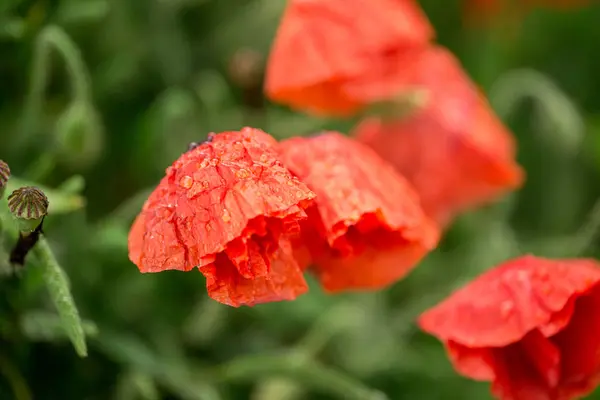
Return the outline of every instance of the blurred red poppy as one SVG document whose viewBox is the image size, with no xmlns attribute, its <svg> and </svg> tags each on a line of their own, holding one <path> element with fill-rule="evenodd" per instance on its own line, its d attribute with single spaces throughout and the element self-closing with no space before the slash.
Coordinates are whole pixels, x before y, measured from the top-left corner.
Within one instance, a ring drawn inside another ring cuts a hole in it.
<svg viewBox="0 0 600 400">
<path fill-rule="evenodd" d="M 245 128 L 238 132 L 225 132 L 213 136 L 211 142 L 206 142 L 185 153 L 167 169 L 166 175 L 144 205 L 143 209 L 134 223 L 129 236 L 129 256 L 142 272 L 158 272 L 168 270 L 188 271 L 196 267 L 206 276 L 209 295 L 219 302 L 235 306 L 294 298 L 308 289 L 296 262 L 291 258 L 291 249 L 287 239 L 299 233 L 299 221 L 307 217 L 304 211 L 315 195 L 282 165 L 278 157 L 274 138 L 257 129 Z"/>
<path fill-rule="evenodd" d="M 531 400 L 535 399 L 564 400 L 579 398 L 593 390 L 600 380 L 600 265 L 596 260 L 578 259 L 551 260 L 529 256 L 524 256 L 505 263 L 485 273 L 421 316 L 418 322 L 422 329 L 440 339 L 445 345 L 449 356 L 455 368 L 460 374 L 476 380 L 492 381 L 492 392 L 496 397 L 506 400 Z"/>
<path fill-rule="evenodd" d="M 439 233 L 433 222 L 426 217 L 420 207 L 418 197 L 407 181 L 395 172 L 392 166 L 381 159 L 370 149 L 338 133 L 326 132 L 320 135 L 308 138 L 292 138 L 281 143 L 283 163 L 317 194 L 314 205 L 307 209 L 309 219 L 302 224 L 302 242 L 296 253 L 303 267 L 313 261 L 313 270 L 326 290 L 330 292 L 359 289 L 376 289 L 389 285 L 406 274 L 429 251 L 437 245 Z"/>
<path fill-rule="evenodd" d="M 395 65 L 395 58 L 390 56 L 412 48 L 426 46 L 434 35 L 433 29 L 415 0 L 290 0 L 273 45 L 267 68 L 265 90 L 268 97 L 274 101 L 286 104 L 292 107 L 317 114 L 340 116 L 352 115 L 368 102 L 345 91 L 347 83 L 356 80 L 361 81 L 368 80 L 391 61 Z M 393 97 L 395 88 L 391 85 L 386 94 Z"/>
<path fill-rule="evenodd" d="M 512 135 L 495 115 L 487 102 L 463 71 L 459 63 L 450 52 L 441 48 L 431 48 L 417 54 L 405 66 L 404 74 L 406 93 L 417 90 L 424 94 L 425 104 L 409 116 L 395 121 L 373 117 L 364 121 L 355 130 L 353 134 L 359 141 L 374 149 L 380 156 L 388 161 L 413 184 L 420 196 L 425 211 L 440 223 L 445 224 L 459 211 L 492 199 L 505 191 L 518 187 L 523 179 L 522 171 L 515 161 L 515 145 Z M 366 91 L 377 88 L 359 88 Z"/>
</svg>

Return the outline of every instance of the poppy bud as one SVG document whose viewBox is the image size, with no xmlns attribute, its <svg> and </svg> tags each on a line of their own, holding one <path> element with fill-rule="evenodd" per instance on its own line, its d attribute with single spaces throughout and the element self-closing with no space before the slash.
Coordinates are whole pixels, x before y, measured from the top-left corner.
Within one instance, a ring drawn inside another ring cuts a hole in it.
<svg viewBox="0 0 600 400">
<path fill-rule="evenodd" d="M 2 198 L 9 179 L 11 175 L 10 169 L 8 165 L 8 164 L 1 160 L 0 161 L 0 198 Z"/>
<path fill-rule="evenodd" d="M 71 165 L 80 168 L 84 168 L 94 163 L 100 155 L 103 147 L 104 134 L 101 121 L 97 113 L 91 104 L 81 101 L 73 101 L 57 120 L 55 128 L 56 136 L 59 147 L 60 159 Z"/>
<path fill-rule="evenodd" d="M 48 199 L 44 193 L 39 189 L 35 187 L 23 187 L 11 193 L 8 198 L 8 204 L 10 211 L 19 222 L 21 232 L 27 234 L 36 230 L 41 224 L 44 218 L 47 214 L 49 203 Z"/>
<path fill-rule="evenodd" d="M 233 82 L 237 85 L 244 88 L 255 86 L 256 84 L 260 85 L 262 76 L 263 66 L 263 58 L 260 53 L 252 49 L 245 48 L 236 51 L 230 61 L 229 68 L 229 74 Z"/>
</svg>

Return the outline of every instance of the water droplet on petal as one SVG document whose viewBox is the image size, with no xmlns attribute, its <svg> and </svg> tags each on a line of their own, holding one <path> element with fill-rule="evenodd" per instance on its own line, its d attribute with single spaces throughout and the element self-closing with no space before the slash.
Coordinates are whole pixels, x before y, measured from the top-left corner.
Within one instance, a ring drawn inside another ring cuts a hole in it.
<svg viewBox="0 0 600 400">
<path fill-rule="evenodd" d="M 192 186 L 194 182 L 193 178 L 189 176 L 186 175 L 181 178 L 179 182 L 179 185 L 185 189 L 190 189 Z"/>
</svg>

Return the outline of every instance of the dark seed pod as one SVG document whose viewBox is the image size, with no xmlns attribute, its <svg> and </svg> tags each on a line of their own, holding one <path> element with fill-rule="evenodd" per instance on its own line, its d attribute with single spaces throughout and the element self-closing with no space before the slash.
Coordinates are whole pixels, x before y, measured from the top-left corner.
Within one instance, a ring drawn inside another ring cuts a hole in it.
<svg viewBox="0 0 600 400">
<path fill-rule="evenodd" d="M 11 175 L 11 172 L 9 167 L 8 164 L 1 160 L 0 161 L 0 198 L 2 198 L 9 179 Z"/>
<path fill-rule="evenodd" d="M 8 205 L 10 210 L 14 217 L 18 219 L 21 224 L 21 231 L 33 231 L 39 226 L 45 216 L 47 215 L 49 203 L 48 199 L 44 193 L 39 189 L 35 187 L 22 187 L 10 194 L 8 198 Z"/>
</svg>

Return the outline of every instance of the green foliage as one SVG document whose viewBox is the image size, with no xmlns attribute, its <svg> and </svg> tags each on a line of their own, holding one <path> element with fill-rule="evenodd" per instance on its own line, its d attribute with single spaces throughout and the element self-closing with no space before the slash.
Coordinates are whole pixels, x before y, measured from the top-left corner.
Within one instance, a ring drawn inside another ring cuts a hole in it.
<svg viewBox="0 0 600 400">
<path fill-rule="evenodd" d="M 192 399 L 207 400 L 394 399 L 489 399 L 488 386 L 461 378 L 452 369 L 439 342 L 419 332 L 414 323 L 416 316 L 478 273 L 511 256 L 530 251 L 543 256 L 600 256 L 596 233 L 600 217 L 596 203 L 600 190 L 600 52 L 600 6 L 566 13 L 538 10 L 529 15 L 518 33 L 492 28 L 481 30 L 462 26 L 459 1 L 422 0 L 437 30 L 439 41 L 455 52 L 519 139 L 519 160 L 527 170 L 528 182 L 522 190 L 499 203 L 465 214 L 451 227 L 442 244 L 408 278 L 381 292 L 327 296 L 311 281 L 311 292 L 295 301 L 232 310 L 207 298 L 201 273 L 140 274 L 127 257 L 127 234 L 132 221 L 167 166 L 192 142 L 204 139 L 209 132 L 255 125 L 280 138 L 331 128 L 348 132 L 355 122 L 312 118 L 266 102 L 238 79 L 231 60 L 243 49 L 256 52 L 263 67 L 285 0 L 0 0 L 0 158 L 8 162 L 13 172 L 7 192 L 32 184 L 42 189 L 51 203 L 42 238 L 17 274 L 3 261 L 0 269 L 0 399 Z M 3 205 L 0 260 L 6 260 L 19 232 Z"/>
</svg>

